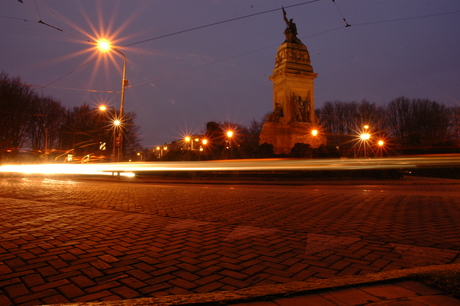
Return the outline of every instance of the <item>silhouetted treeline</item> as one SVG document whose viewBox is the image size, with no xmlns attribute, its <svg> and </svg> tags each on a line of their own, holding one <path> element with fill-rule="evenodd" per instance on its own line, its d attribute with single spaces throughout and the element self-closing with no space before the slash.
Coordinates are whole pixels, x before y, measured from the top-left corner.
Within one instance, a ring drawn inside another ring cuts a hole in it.
<svg viewBox="0 0 460 306">
<path fill-rule="evenodd" d="M 117 111 L 112 108 L 102 113 L 98 108 L 83 104 L 77 107 L 67 108 L 60 101 L 48 96 L 39 95 L 34 88 L 22 83 L 20 77 L 12 77 L 1 71 L 0 76 L 0 155 L 5 160 L 14 160 L 20 151 L 26 151 L 37 160 L 44 159 L 46 150 L 47 159 L 51 161 L 58 156 L 68 152 L 76 155 L 91 154 L 110 156 L 113 146 L 113 120 L 117 115 Z M 136 113 L 125 113 L 123 120 L 124 136 L 123 150 L 127 156 L 132 155 L 140 147 L 138 134 L 139 128 L 134 121 L 136 117 Z"/>
<path fill-rule="evenodd" d="M 459 143 L 460 129 L 460 107 L 456 106 L 448 107 L 438 102 L 427 99 L 412 99 L 404 97 L 399 97 L 384 105 L 378 105 L 365 100 L 358 102 L 345 102 L 341 101 L 325 102 L 323 106 L 315 111 L 320 120 L 324 131 L 328 136 L 329 145 L 349 147 L 359 134 L 364 132 L 364 128 L 366 124 L 374 140 L 385 139 L 387 147 L 399 150 L 399 153 L 445 153 L 456 150 Z"/>
</svg>

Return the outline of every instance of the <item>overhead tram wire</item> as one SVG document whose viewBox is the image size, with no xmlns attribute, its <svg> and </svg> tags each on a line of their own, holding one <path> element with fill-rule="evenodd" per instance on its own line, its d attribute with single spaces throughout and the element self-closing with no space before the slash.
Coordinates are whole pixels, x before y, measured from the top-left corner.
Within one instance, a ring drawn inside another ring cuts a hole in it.
<svg viewBox="0 0 460 306">
<path fill-rule="evenodd" d="M 41 21 L 41 15 L 39 10 L 38 7 L 36 0 L 34 0 L 34 2 L 37 12 L 39 18 Z"/>
<path fill-rule="evenodd" d="M 273 9 L 261 12 L 234 18 L 221 21 L 200 26 L 196 27 L 167 34 L 140 41 L 133 43 L 125 45 L 123 46 L 126 47 L 131 46 L 151 41 L 171 36 L 188 32 L 204 28 L 213 26 L 230 22 L 243 19 L 260 15 L 277 11 L 281 8 L 275 8 L 277 9 Z M 285 6 L 285 8 L 290 8 L 299 6 L 313 3 L 321 1 L 322 0 L 312 0 L 288 6 Z"/>
<path fill-rule="evenodd" d="M 54 26 L 45 22 L 40 19 L 38 20 L 34 20 L 22 18 L 0 15 L 0 18 L 4 18 L 17 20 L 27 22 L 38 23 L 52 28 L 59 31 L 73 36 L 84 41 L 86 40 L 85 38 L 69 32 Z"/>
<path fill-rule="evenodd" d="M 67 76 L 78 70 L 82 68 L 88 64 L 96 60 L 98 58 L 96 57 L 92 59 L 85 63 L 73 70 L 59 78 L 50 83 L 45 86 L 42 87 L 45 88 L 51 85 Z"/>
<path fill-rule="evenodd" d="M 393 22 L 397 22 L 401 21 L 418 19 L 425 18 L 434 17 L 452 14 L 460 13 L 460 9 L 456 11 L 448 12 L 433 14 L 419 16 L 409 17 L 394 19 L 387 20 L 377 21 L 366 22 L 353 24 L 355 26 L 359 26 L 375 24 Z"/>
<path fill-rule="evenodd" d="M 342 12 L 339 7 L 335 1 L 336 0 L 332 0 L 341 16 L 346 25 L 345 26 L 345 27 L 349 27 L 351 26 L 346 20 Z"/>
</svg>

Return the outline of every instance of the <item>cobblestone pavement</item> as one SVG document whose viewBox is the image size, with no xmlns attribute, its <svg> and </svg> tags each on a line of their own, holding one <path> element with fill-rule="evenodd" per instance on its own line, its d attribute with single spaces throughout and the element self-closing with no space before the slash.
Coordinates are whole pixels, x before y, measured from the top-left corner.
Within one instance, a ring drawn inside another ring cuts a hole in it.
<svg viewBox="0 0 460 306">
<path fill-rule="evenodd" d="M 116 181 L 80 181 L 25 178 L 2 178 L 0 182 L 0 305 L 33 305 L 72 302 L 98 301 L 233 290 L 254 286 L 330 278 L 438 264 L 460 263 L 460 185 L 432 183 L 385 185 L 319 185 L 297 186 L 131 183 Z"/>
</svg>

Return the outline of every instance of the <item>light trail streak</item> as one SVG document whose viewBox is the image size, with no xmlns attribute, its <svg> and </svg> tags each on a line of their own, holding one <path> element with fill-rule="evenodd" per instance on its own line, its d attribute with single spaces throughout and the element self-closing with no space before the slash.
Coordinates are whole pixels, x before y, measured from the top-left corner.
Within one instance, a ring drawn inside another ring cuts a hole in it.
<svg viewBox="0 0 460 306">
<path fill-rule="evenodd" d="M 331 170 L 408 169 L 434 167 L 445 167 L 460 166 L 460 154 L 454 154 L 452 155 L 439 155 L 364 159 L 253 159 L 231 160 L 201 161 L 184 161 L 150 162 L 104 163 L 76 164 L 39 164 L 17 165 L 6 165 L 0 166 L 0 172 L 7 173 L 40 174 L 72 174 L 95 175 L 112 175 L 115 173 L 125 176 L 132 176 L 136 173 L 143 172 L 170 171 L 300 171 Z"/>
</svg>

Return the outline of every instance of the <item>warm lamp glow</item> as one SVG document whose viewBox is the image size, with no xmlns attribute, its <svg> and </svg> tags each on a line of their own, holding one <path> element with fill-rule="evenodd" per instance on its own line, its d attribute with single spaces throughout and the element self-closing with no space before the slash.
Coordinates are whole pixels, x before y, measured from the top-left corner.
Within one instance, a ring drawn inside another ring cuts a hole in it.
<svg viewBox="0 0 460 306">
<path fill-rule="evenodd" d="M 365 125 L 363 126 L 365 130 L 369 129 L 369 125 Z"/>
<path fill-rule="evenodd" d="M 187 142 L 190 142 L 191 140 L 192 139 L 188 136 L 187 136 L 183 139 Z"/>
<path fill-rule="evenodd" d="M 379 146 L 383 146 L 384 145 L 384 141 L 383 140 L 379 140 L 378 143 Z"/>
<path fill-rule="evenodd" d="M 115 126 L 120 126 L 121 125 L 121 121 L 119 120 L 114 120 L 114 122 L 113 122 Z"/>
<path fill-rule="evenodd" d="M 360 135 L 360 139 L 362 140 L 366 140 L 370 139 L 370 136 L 372 136 L 368 133 L 364 133 Z"/>
<path fill-rule="evenodd" d="M 227 131 L 227 133 L 226 133 L 228 138 L 234 137 L 233 136 L 233 131 Z"/>
<path fill-rule="evenodd" d="M 312 136 L 317 136 L 318 134 L 318 130 L 315 129 L 311 131 Z"/>
<path fill-rule="evenodd" d="M 102 106 L 99 106 L 99 110 L 102 111 L 106 111 L 107 109 L 108 108 L 104 105 L 100 105 Z"/>
<path fill-rule="evenodd" d="M 97 43 L 99 50 L 104 51 L 102 52 L 106 52 L 110 50 L 111 50 L 111 46 L 109 42 L 104 40 L 102 40 Z"/>
<path fill-rule="evenodd" d="M 202 142 L 203 145 L 205 145 L 209 142 L 208 141 L 207 139 L 203 139 Z"/>
</svg>

